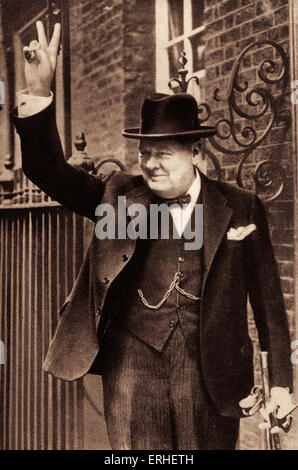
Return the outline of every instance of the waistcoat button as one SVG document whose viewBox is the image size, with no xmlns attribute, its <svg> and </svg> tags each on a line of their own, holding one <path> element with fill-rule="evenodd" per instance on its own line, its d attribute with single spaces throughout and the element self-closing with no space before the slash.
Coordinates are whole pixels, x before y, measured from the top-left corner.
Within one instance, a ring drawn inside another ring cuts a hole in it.
<svg viewBox="0 0 298 470">
<path fill-rule="evenodd" d="M 104 284 L 108 284 L 110 281 L 108 277 L 104 277 L 103 282 Z"/>
<path fill-rule="evenodd" d="M 169 325 L 172 329 L 175 325 L 175 322 L 176 321 L 172 320 L 169 322 Z"/>
<path fill-rule="evenodd" d="M 122 261 L 125 262 L 128 260 L 128 256 L 125 254 L 123 254 L 122 257 Z"/>
<path fill-rule="evenodd" d="M 186 260 L 182 257 L 178 257 L 178 261 L 182 263 Z"/>
</svg>

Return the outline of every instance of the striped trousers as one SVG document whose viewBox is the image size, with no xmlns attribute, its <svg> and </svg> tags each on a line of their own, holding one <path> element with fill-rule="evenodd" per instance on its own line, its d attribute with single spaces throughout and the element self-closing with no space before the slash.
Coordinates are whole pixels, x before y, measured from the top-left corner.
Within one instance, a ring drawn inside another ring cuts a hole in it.
<svg viewBox="0 0 298 470">
<path fill-rule="evenodd" d="M 139 340 L 125 330 L 113 327 L 107 332 L 102 347 L 102 375 L 104 398 L 104 410 L 111 447 L 115 450 L 172 450 L 235 449 L 239 426 L 239 420 L 219 415 L 204 389 L 198 365 L 198 351 L 187 348 L 181 327 L 177 325 L 161 353 Z"/>
</svg>

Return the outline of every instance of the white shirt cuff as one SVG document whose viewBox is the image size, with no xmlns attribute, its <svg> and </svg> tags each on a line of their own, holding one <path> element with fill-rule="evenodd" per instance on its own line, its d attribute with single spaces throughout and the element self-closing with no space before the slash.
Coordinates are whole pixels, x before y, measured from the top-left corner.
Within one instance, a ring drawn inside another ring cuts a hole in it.
<svg viewBox="0 0 298 470">
<path fill-rule="evenodd" d="M 51 92 L 50 96 L 46 97 L 33 95 L 29 95 L 27 89 L 25 89 L 16 93 L 17 98 L 18 116 L 22 118 L 31 116 L 40 112 L 51 104 L 53 100 L 53 93 Z"/>
</svg>

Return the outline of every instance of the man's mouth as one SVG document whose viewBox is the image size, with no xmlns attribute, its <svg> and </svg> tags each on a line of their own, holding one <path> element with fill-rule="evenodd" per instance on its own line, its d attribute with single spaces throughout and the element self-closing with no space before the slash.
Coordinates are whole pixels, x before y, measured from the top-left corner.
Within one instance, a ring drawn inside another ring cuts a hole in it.
<svg viewBox="0 0 298 470">
<path fill-rule="evenodd" d="M 153 174 L 155 175 L 150 175 L 150 177 L 149 175 L 150 179 L 155 179 L 167 176 L 163 174 L 159 175 Z"/>
</svg>

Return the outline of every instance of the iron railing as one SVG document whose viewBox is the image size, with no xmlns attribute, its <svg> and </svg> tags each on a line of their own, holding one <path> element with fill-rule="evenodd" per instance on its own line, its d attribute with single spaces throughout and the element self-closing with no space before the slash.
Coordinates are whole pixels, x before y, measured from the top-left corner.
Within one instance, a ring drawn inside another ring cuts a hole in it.
<svg viewBox="0 0 298 470">
<path fill-rule="evenodd" d="M 5 364 L 0 366 L 0 448 L 5 449 L 83 449 L 83 415 L 82 402 L 83 392 L 81 380 L 71 383 L 67 383 L 54 378 L 42 372 L 41 366 L 58 321 L 57 313 L 69 292 L 76 277 L 83 258 L 83 219 L 58 206 L 53 206 L 49 203 L 33 202 L 29 209 L 29 201 L 24 200 L 24 205 L 16 203 L 13 209 L 1 208 L 0 213 L 0 305 L 1 311 L 0 336 L 5 346 Z"/>
</svg>

